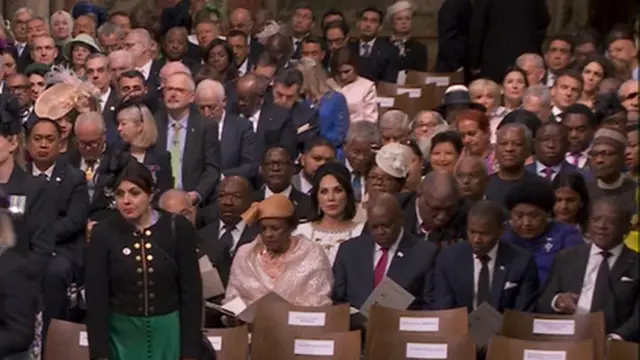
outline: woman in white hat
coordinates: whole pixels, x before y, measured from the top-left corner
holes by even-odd
[[[69,41],[63,48],[63,52],[65,59],[69,62],[70,66],[75,73],[80,76],[84,76],[84,65],[88,56],[93,53],[101,52],[101,49],[94,39],[94,38],[86,34],[79,34]]]
[[[412,2],[405,0],[401,0],[388,7],[387,11],[386,20],[391,26],[392,35],[389,40],[397,48],[399,57],[399,65],[398,70],[413,70],[425,72],[427,68],[428,59],[426,46],[415,39],[411,38],[412,26],[412,19],[414,8]]]

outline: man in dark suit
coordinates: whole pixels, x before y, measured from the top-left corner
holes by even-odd
[[[224,176],[240,175],[252,182],[257,179],[260,159],[260,154],[255,150],[256,138],[251,122],[245,118],[224,110],[227,102],[224,86],[215,80],[205,79],[198,84],[195,95],[195,103],[199,110],[210,122],[218,126],[218,138],[220,142],[221,164],[221,171]]]
[[[158,123],[158,139],[156,144],[158,148],[165,149],[171,153],[171,165],[173,173],[175,187],[187,191],[194,204],[206,203],[214,193],[220,178],[220,146],[217,134],[217,128],[199,113],[193,104],[194,99],[195,85],[190,75],[186,73],[175,73],[165,80],[163,91],[164,97],[164,108],[154,117]]]
[[[315,26],[316,17],[310,4],[302,2],[297,4],[293,10],[291,21],[291,32],[292,54],[291,58],[297,60],[301,58],[302,40],[309,35]]]
[[[190,52],[190,45],[194,45],[189,42],[187,29],[183,27],[172,27],[163,35],[161,46],[165,58],[164,63],[172,61],[177,61],[181,62],[194,74],[198,71],[201,66],[201,56],[196,52]]]
[[[438,48],[436,64],[436,71],[442,73],[446,73],[458,71],[467,65],[467,58],[468,40],[470,35],[469,20],[472,15],[473,8],[471,0],[445,0],[442,4],[438,12],[438,20],[437,27],[438,39],[443,39],[438,42]]]
[[[255,64],[258,58],[265,48],[257,39],[253,38],[252,34],[255,27],[255,19],[250,11],[244,8],[236,8],[229,14],[229,24],[232,30],[237,30],[242,32],[246,35],[246,39],[249,51],[248,58],[250,63]]]
[[[381,26],[384,15],[383,11],[375,7],[368,7],[360,12],[359,17],[358,24],[360,35],[357,41],[349,43],[349,50],[359,54],[360,58],[359,67],[359,75],[375,82],[381,82],[396,83],[398,75],[398,66],[397,49],[386,39],[378,37],[378,32]]]
[[[487,303],[502,313],[507,308],[526,312],[533,303],[532,299],[538,288],[537,269],[532,255],[526,251],[499,240],[503,231],[502,210],[500,206],[483,199],[474,205],[469,212],[467,226],[467,241],[443,249],[440,253],[435,270],[435,308],[440,310],[465,307],[471,312],[483,303]]]
[[[391,194],[382,194],[375,199],[369,201],[367,211],[369,232],[340,244],[333,267],[334,283],[332,298],[335,303],[348,303],[355,308],[360,308],[385,276],[389,278],[413,295],[416,299],[410,307],[412,309],[431,309],[433,304],[433,270],[438,250],[435,246],[403,231],[403,214],[398,202]]]
[[[131,53],[135,61],[135,69],[141,72],[143,75],[147,84],[148,89],[152,90],[156,89],[161,85],[159,82],[159,74],[163,65],[162,61],[153,59],[153,55],[151,49],[152,40],[147,30],[141,28],[137,28],[130,31],[123,41],[123,45],[124,49]]]
[[[44,329],[48,329],[51,319],[66,319],[67,307],[67,289],[74,278],[74,273],[78,270],[82,256],[81,251],[89,210],[89,201],[86,182],[82,172],[63,161],[59,161],[61,129],[56,123],[48,119],[39,119],[30,130],[27,146],[32,161],[27,168],[34,176],[43,178],[48,181],[47,191],[55,193],[55,221],[49,230],[55,235],[56,240],[54,254],[48,265],[43,281],[44,323]]]
[[[519,56],[524,53],[539,53],[546,34],[546,30],[550,20],[549,14],[545,0],[526,0],[515,2],[508,0],[479,0],[474,2],[470,30],[469,49],[470,67],[473,74],[481,77],[488,78],[500,83],[508,66],[512,65]],[[499,37],[500,41],[496,41]]]
[[[33,100],[30,95],[30,84],[28,78],[22,74],[18,73],[9,76],[5,81],[6,89],[12,94],[8,97],[15,99],[20,109],[20,122],[24,129],[27,130],[31,128],[38,118],[33,109]]]
[[[569,145],[568,132],[566,127],[559,123],[553,122],[549,122],[542,125],[535,134],[534,146],[535,162],[525,166],[526,170],[532,172],[552,183],[556,177],[562,173],[582,173],[577,167],[567,162],[565,158]]]
[[[265,151],[261,163],[260,172],[262,181],[265,185],[259,190],[254,193],[254,201],[261,201],[274,194],[282,194],[288,197],[294,204],[296,211],[296,217],[299,219],[308,219],[311,213],[311,204],[309,196],[295,189],[291,184],[292,177],[294,174],[294,163],[292,158],[287,149],[281,146],[273,146]]]
[[[313,184],[313,180],[317,169],[328,162],[336,160],[336,149],[330,141],[322,137],[318,136],[306,142],[302,153],[300,157],[300,164],[302,168],[300,172],[293,177],[291,182],[294,188],[307,195],[311,195]]]
[[[400,193],[398,197],[404,212],[404,226],[405,232],[424,239],[441,247],[459,242],[465,236],[466,222],[466,213],[468,209],[458,193],[455,180],[452,174],[433,171],[426,175],[418,189],[417,193]]]
[[[592,204],[589,219],[588,231],[592,243],[569,248],[559,253],[556,257],[547,282],[538,301],[538,311],[548,313],[575,314],[604,311],[605,329],[610,338],[635,342],[640,341],[640,255],[625,246],[624,239],[629,230],[632,212],[623,206],[614,198],[600,198]]]
[[[227,42],[233,51],[238,69],[238,75],[241,76],[252,70],[257,59],[250,56],[249,39],[245,33],[239,30],[232,30],[227,35]]]
[[[115,110],[119,100],[116,91],[110,87],[110,81],[111,75],[107,56],[103,54],[93,54],[88,56],[85,65],[86,78],[100,91],[99,100],[100,112],[102,113],[107,131],[107,144],[114,145],[120,142],[121,140],[117,130],[118,125],[115,116]]]
[[[264,154],[265,149],[271,146],[278,145],[283,146],[291,154],[297,154],[297,130],[293,121],[290,116],[290,110],[275,104],[264,101],[265,92],[268,85],[266,81],[260,76],[253,73],[250,73],[238,79],[236,87],[237,93],[237,104],[241,116],[249,120],[252,124],[253,130],[256,134],[256,146],[255,151],[259,154]]]

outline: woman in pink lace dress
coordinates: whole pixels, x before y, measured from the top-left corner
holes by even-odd
[[[252,206],[243,216],[246,223],[258,221],[260,228],[260,234],[253,242],[243,245],[238,249],[231,268],[230,276],[224,303],[239,298],[248,306],[272,291],[293,305],[300,306],[322,306],[331,304],[330,298],[333,280],[330,262],[321,246],[303,237],[291,235],[297,224],[294,214],[294,206],[286,196],[275,193],[263,201]]]

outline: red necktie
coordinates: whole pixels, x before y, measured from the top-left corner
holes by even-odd
[[[573,158],[573,165],[577,167],[579,166],[580,153],[575,153],[571,155]]]
[[[387,248],[381,248],[382,254],[375,267],[374,272],[374,288],[376,288],[385,276],[385,272],[387,267],[388,259],[388,253],[389,249]]]
[[[552,176],[554,172],[554,170],[552,168],[548,167],[544,169],[545,177],[546,179],[551,180],[552,180]]]

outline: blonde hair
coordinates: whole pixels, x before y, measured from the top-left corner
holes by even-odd
[[[144,105],[140,105],[138,106],[131,106],[120,110],[117,115],[117,119],[122,118],[131,119],[140,123],[142,123],[142,132],[133,140],[131,145],[145,149],[155,144],[157,140],[158,134],[157,128],[154,117],[148,108]]]
[[[496,102],[499,102],[501,88],[495,81],[488,79],[476,79],[470,83],[469,88],[468,86],[469,93],[472,99],[477,95],[484,93],[485,91],[489,91],[493,95]]]
[[[331,90],[327,83],[328,78],[325,72],[314,60],[307,58],[302,58],[296,66],[296,69],[302,73],[303,77],[303,81],[302,90],[309,98],[315,102],[319,102],[324,95]]]

